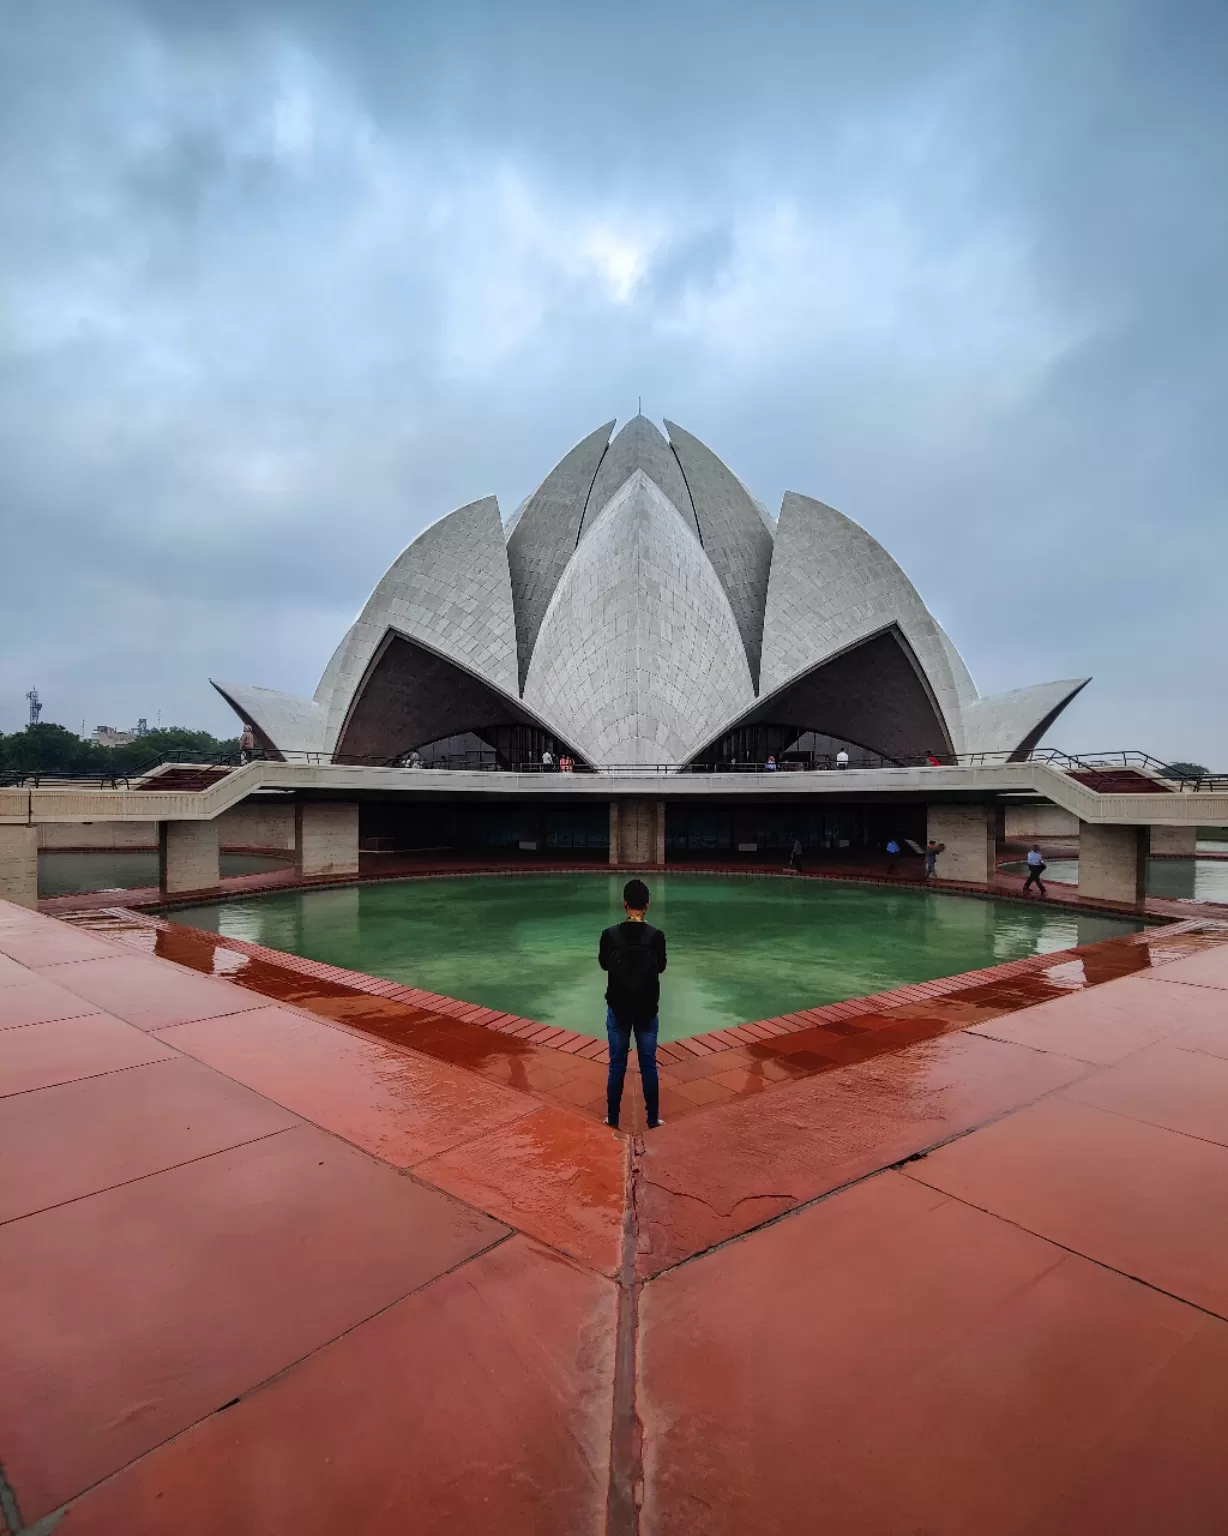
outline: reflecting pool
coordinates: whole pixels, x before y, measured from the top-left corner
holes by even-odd
[[[38,896],[45,897],[114,890],[129,890],[155,886],[158,882],[158,854],[153,849],[115,850],[41,850],[38,857]],[[223,852],[220,856],[221,878],[265,872],[284,867],[287,862],[271,856]]]
[[[648,877],[653,899],[648,918],[666,932],[670,960],[662,986],[661,1039],[668,1040],[1131,932],[1143,925],[1127,919],[833,881],[674,875]],[[174,910],[175,921],[601,1037],[604,1033],[604,978],[595,960],[600,929],[622,917],[621,894],[626,877],[592,874],[430,879],[271,895]]]

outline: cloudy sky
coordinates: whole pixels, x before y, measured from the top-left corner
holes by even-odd
[[[870,0],[866,2],[489,0],[0,0],[0,730],[19,728],[34,683],[51,718],[75,727],[149,720],[232,729],[209,675],[310,694],[333,646],[390,560],[423,526],[459,504],[497,492],[505,517],[572,443],[610,416],[669,415],[706,440],[774,511],[787,488],[819,496],[865,524],[901,562],[959,646],[983,692],[1088,672],[1096,679],[1050,737],[1070,750],[1131,746],[1228,767],[1228,449],[1228,8],[1219,0]]]

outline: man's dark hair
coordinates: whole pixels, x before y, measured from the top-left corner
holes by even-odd
[[[626,906],[632,910],[639,911],[644,910],[648,907],[650,898],[648,888],[642,880],[635,878],[628,882],[624,888],[623,899]]]

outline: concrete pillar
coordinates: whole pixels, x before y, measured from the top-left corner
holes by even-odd
[[[300,802],[295,809],[295,858],[300,874],[305,877],[329,875],[349,875],[359,873],[359,809],[357,803],[321,802]]]
[[[1145,895],[1146,860],[1148,845],[1148,827],[1105,825],[1082,822],[1080,826],[1078,891],[1081,896],[1133,904],[1142,901]]]
[[[945,844],[945,851],[937,858],[936,878],[986,885],[994,880],[996,865],[996,813],[993,804],[958,804],[936,803],[927,806],[927,839]]]
[[[0,825],[0,900],[29,908],[37,908],[37,882],[38,826],[23,824]]]
[[[168,895],[215,889],[220,880],[218,827],[216,821],[164,821],[159,824],[159,888]]]
[[[1188,857],[1192,858],[1196,855],[1197,828],[1193,826],[1180,826],[1154,825],[1149,828],[1149,847],[1151,855]]]
[[[611,803],[610,818],[610,864],[615,865],[643,866],[664,861],[664,803],[639,799],[627,799]]]

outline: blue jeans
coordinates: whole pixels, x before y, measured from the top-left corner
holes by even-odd
[[[610,1124],[618,1126],[620,1109],[632,1033],[635,1037],[648,1126],[655,1127],[659,1117],[659,1093],[656,1057],[659,1018],[655,1017],[646,1025],[624,1026],[619,1023],[611,1010],[607,1009],[606,1023],[609,1048],[609,1065],[607,1085],[607,1117]]]

